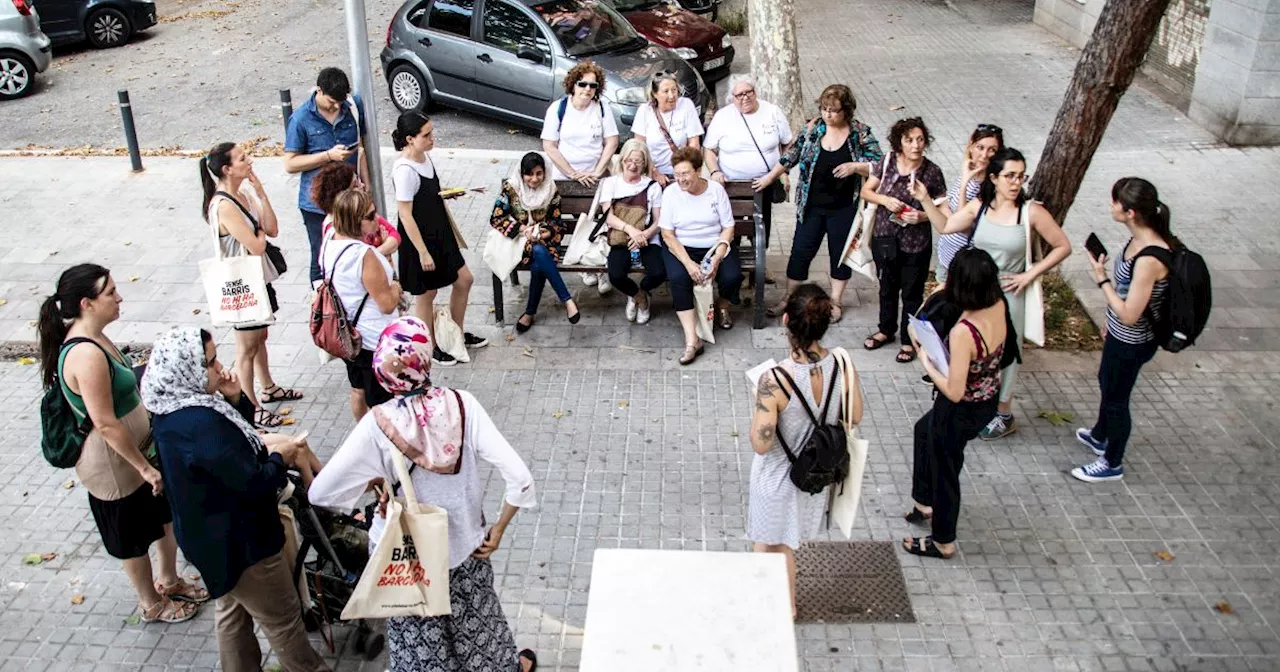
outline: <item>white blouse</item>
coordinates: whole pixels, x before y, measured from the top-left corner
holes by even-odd
[[[421,468],[412,469],[411,478],[421,503],[439,506],[448,513],[449,560],[451,569],[460,566],[484,540],[487,522],[483,512],[483,484],[478,469],[477,457],[496,467],[506,485],[505,502],[520,508],[534,508],[537,503],[533,479],[528,467],[497,428],[481,404],[469,392],[459,391],[466,418],[460,469],[457,475],[437,474]],[[400,483],[390,453],[396,449],[378,426],[371,411],[364,416],[317,475],[308,493],[311,504],[343,511],[354,509],[372,479],[383,478],[389,484]],[[385,518],[376,515],[370,528],[370,542],[375,545],[381,538],[385,524]]]

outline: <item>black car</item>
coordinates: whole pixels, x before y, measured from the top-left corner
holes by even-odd
[[[679,4],[685,9],[700,15],[713,21],[718,17],[718,7],[721,0],[679,0]]]
[[[157,23],[157,12],[154,0],[33,0],[41,20],[41,29],[52,41],[54,46],[87,41],[95,48],[107,48],[120,46],[128,42],[133,34],[151,27]]]

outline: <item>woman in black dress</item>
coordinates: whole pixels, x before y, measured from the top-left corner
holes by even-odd
[[[433,124],[422,112],[410,111],[402,114],[392,135],[395,148],[402,152],[391,170],[398,210],[400,234],[403,242],[399,251],[399,276],[402,287],[415,297],[414,313],[431,328],[434,339],[434,301],[437,291],[444,287],[452,287],[450,298],[450,313],[453,321],[463,328],[467,303],[474,276],[467,267],[440,191],[440,179],[427,153],[433,148]],[[456,364],[456,359],[437,347],[432,358],[438,365],[449,366]],[[487,340],[463,330],[466,347],[482,347],[488,344]]]

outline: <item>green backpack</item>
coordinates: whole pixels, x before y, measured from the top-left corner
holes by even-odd
[[[92,428],[92,421],[87,417],[81,417],[67,399],[60,379],[61,369],[59,361],[53,383],[45,392],[41,404],[41,446],[44,457],[54,467],[60,469],[74,467],[78,461],[85,441]],[[90,342],[107,354],[97,342],[89,338],[77,337],[67,341],[60,347],[59,360],[67,348],[81,342]],[[108,361],[109,372],[114,379],[114,369]]]

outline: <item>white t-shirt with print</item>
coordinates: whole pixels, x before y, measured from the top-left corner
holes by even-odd
[[[730,202],[726,190],[718,182],[707,180],[707,190],[696,196],[691,195],[674,182],[668,185],[663,193],[659,225],[661,229],[674,231],[677,239],[684,247],[699,248],[710,248],[717,243],[724,228],[734,227]]]
[[[613,175],[603,180],[599,187],[600,201],[604,203],[633,196],[643,191],[647,191],[647,200],[650,218],[654,210],[661,207],[662,199],[662,190],[657,183],[647,176],[643,176],[635,183],[628,183],[622,175]],[[650,244],[658,244],[661,234],[656,230],[649,240]],[[648,228],[651,221],[641,228]]]
[[[576,110],[571,102],[565,103],[565,114],[562,123],[558,115],[561,100],[551,102],[545,116],[541,139],[559,142],[558,148],[565,159],[575,170],[582,171],[594,170],[603,152],[605,138],[619,136],[616,123],[608,106],[604,106],[602,115],[602,103],[593,100],[583,111]],[[553,179],[568,179],[552,161],[551,170]]]
[[[672,157],[672,150],[663,133],[653,106],[649,104],[640,107],[637,111],[632,127],[633,134],[644,136],[654,163],[659,172],[669,175],[673,174]],[[703,135],[704,130],[693,102],[685,97],[679,97],[673,110],[669,112],[658,112],[676,147],[683,147],[687,145],[690,138]]]
[[[734,105],[727,106],[716,112],[709,126],[704,144],[708,148],[716,150],[720,169],[728,180],[747,180],[762,176],[776,165],[780,158],[780,147],[791,143],[794,137],[788,121],[779,108],[769,102],[760,101],[756,112],[744,116]],[[755,142],[759,144],[758,152]]]
[[[416,162],[402,156],[393,163],[392,175],[395,197],[398,202],[410,202],[414,200],[423,178],[430,179],[435,176],[434,166],[429,156],[422,162]]]

